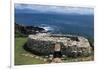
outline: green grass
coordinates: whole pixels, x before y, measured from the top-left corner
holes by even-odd
[[[23,47],[27,40],[27,38],[25,37],[17,37],[19,38],[15,38],[15,65],[23,65],[36,64],[43,64],[45,62],[43,60],[35,59],[37,58],[26,56],[21,55],[23,54],[28,54],[26,53],[30,54],[30,53],[24,50]]]

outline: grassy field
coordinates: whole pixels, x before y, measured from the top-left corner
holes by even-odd
[[[30,54],[31,56],[31,54],[23,49],[24,44],[26,43],[27,39],[26,37],[16,37],[15,40],[15,65],[23,65],[36,64],[43,64],[44,62],[43,60],[35,59],[37,58],[21,55],[24,54]]]

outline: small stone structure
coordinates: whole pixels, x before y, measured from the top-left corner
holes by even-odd
[[[55,50],[59,50],[55,48],[55,44],[58,43],[59,43],[61,47],[60,48],[61,54],[63,55],[75,57],[82,56],[86,56],[90,54],[91,54],[91,47],[87,39],[81,36],[67,35],[55,34],[43,33],[39,33],[35,35],[29,35],[27,43],[27,48],[31,50],[31,52],[35,52],[41,55],[47,55],[54,54]]]
[[[61,45],[58,43],[56,43],[54,47],[53,59],[54,58],[61,58],[62,56],[61,49]]]

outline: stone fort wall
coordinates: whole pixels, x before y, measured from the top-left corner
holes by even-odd
[[[71,56],[86,56],[90,54],[91,52],[91,48],[89,44],[88,40],[82,37],[78,37],[79,41],[72,40],[69,38],[68,40],[67,37],[62,37],[64,38],[60,37],[62,38],[58,37],[55,38],[54,35],[52,38],[49,34],[49,36],[47,35],[43,36],[37,35],[30,35],[28,38],[27,44],[27,48],[31,50],[31,52],[35,52],[41,55],[49,55],[54,53],[54,49],[55,43],[59,43],[61,46],[61,51],[62,55]],[[54,39],[57,39],[58,38],[60,39],[58,41]],[[50,37],[51,40],[49,40]]]

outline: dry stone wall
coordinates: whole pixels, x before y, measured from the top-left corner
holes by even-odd
[[[60,43],[61,47],[61,51],[62,55],[70,56],[74,57],[81,56],[86,56],[90,54],[91,54],[91,48],[87,39],[83,37],[79,37],[77,36],[79,40],[80,41],[71,40],[70,38],[64,37],[56,37],[58,36],[54,37],[53,35],[53,37],[49,34],[50,35],[46,34],[39,34],[35,35],[29,35],[27,43],[27,47],[32,51],[34,52],[34,51],[42,55],[49,55],[54,53],[54,47],[55,43]]]

